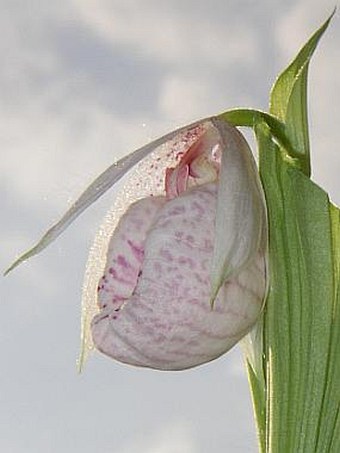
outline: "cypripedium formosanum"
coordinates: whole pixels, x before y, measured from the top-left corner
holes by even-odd
[[[340,449],[339,409],[340,405],[340,364],[338,351],[340,333],[340,209],[330,202],[327,193],[310,179],[311,171],[307,100],[307,80],[310,61],[321,37],[335,14],[335,10],[310,38],[276,80],[271,90],[269,112],[246,108],[230,110],[174,131],[148,144],[112,165],[91,184],[57,224],[52,227],[35,246],[16,261],[7,272],[22,261],[39,252],[58,236],[79,214],[125,175],[125,182],[96,237],[88,258],[83,293],[81,366],[93,345],[110,357],[129,364],[165,370],[186,369],[212,360],[227,351],[244,336],[245,358],[253,401],[261,453],[288,451],[338,453]],[[266,197],[265,201],[255,162],[243,136],[230,124],[252,128],[257,141],[260,173]],[[268,284],[267,253],[270,260],[270,284]],[[265,300],[266,306],[262,316],[258,317]],[[267,227],[270,232],[267,252]]]
[[[100,233],[101,245],[97,241],[91,253],[85,279],[84,292],[83,332],[85,344],[89,344],[88,332],[91,325],[93,343],[97,349],[116,360],[134,365],[166,370],[178,370],[193,367],[215,359],[227,351],[251,330],[259,317],[266,291],[266,264],[267,226],[265,202],[257,168],[248,144],[238,130],[224,121],[213,117],[181,129],[151,143],[120,160],[108,169],[91,185],[58,223],[50,229],[38,244],[15,262],[11,269],[20,262],[37,253],[58,236],[75,217],[136,165],[135,173],[128,175],[127,182],[117,197],[113,216]]]
[[[250,330],[256,321],[262,306],[266,287],[265,268],[265,209],[257,172],[250,149],[241,134],[234,128],[221,121],[211,120],[188,129],[167,146],[167,155],[175,160],[172,166],[163,169],[162,193],[153,193],[131,204],[119,221],[109,242],[104,273],[98,285],[98,303],[100,311],[93,319],[91,326],[94,344],[99,350],[117,360],[135,365],[168,370],[184,369],[210,361],[227,351]]]

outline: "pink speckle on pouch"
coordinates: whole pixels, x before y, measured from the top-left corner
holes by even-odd
[[[118,265],[119,265],[126,269],[131,268],[131,265],[126,259],[123,255],[118,255],[117,260]]]
[[[171,216],[176,215],[184,214],[186,210],[184,206],[178,206],[174,208],[169,211],[169,213]]]
[[[203,206],[199,203],[196,201],[195,201],[191,204],[191,208],[194,212],[195,210],[199,216],[204,216],[205,212],[205,210]]]
[[[159,274],[163,273],[162,272],[162,267],[160,263],[158,262],[157,261],[154,265],[154,270]]]
[[[122,283],[129,286],[134,283],[132,280],[123,278],[119,276],[118,275],[115,269],[111,267],[110,269],[109,267],[109,272],[113,279],[117,281],[118,282]]]
[[[143,247],[138,246],[135,244],[130,240],[127,241],[127,242],[130,247],[135,258],[140,262],[142,262],[144,257],[144,251]]]
[[[178,263],[181,265],[187,265],[191,268],[195,268],[196,265],[194,260],[189,257],[181,256],[178,259]]]
[[[109,268],[109,272],[114,278],[117,277],[117,273],[115,269],[111,267]]]
[[[131,218],[130,221],[134,228],[138,231],[143,228],[144,220],[138,217],[136,218]]]
[[[175,238],[177,241],[181,241],[183,237],[183,232],[179,231],[176,231],[175,234]]]
[[[169,262],[172,262],[173,261],[173,257],[170,252],[170,251],[164,248],[163,247],[160,251],[160,256]]]
[[[172,273],[178,271],[178,268],[175,266],[169,266],[166,268],[166,272],[168,273]]]

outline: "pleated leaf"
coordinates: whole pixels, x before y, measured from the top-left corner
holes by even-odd
[[[305,174],[310,175],[310,155],[307,111],[307,82],[309,63],[321,37],[327,28],[335,12],[335,10],[325,22],[312,36],[302,48],[296,57],[292,62],[278,77],[271,91],[270,102],[270,113],[285,123],[287,137],[293,147],[294,152],[292,156],[297,158],[301,167]]]
[[[289,165],[284,159],[284,155],[273,141],[267,128],[260,124],[256,129],[260,152],[260,168],[266,194],[270,236],[269,242],[270,286],[264,317],[264,355],[266,375],[266,412],[267,440],[266,451],[274,452],[287,451],[310,452],[339,451],[319,449],[321,432],[320,427],[324,424],[323,408],[327,402],[325,398],[325,389],[329,383],[328,379],[330,362],[331,339],[340,326],[333,323],[334,298],[336,277],[334,273],[333,233],[330,212],[330,204],[326,193],[311,181],[300,171]],[[333,415],[337,416],[339,405]],[[336,379],[340,381],[340,373]]]
[[[252,127],[256,133],[259,151],[261,177],[266,197],[269,226],[269,291],[263,315],[253,330],[243,342],[258,431],[260,451],[269,453],[294,452],[308,453],[312,452],[335,453],[340,451],[340,361],[339,357],[340,331],[340,306],[339,295],[340,253],[339,210],[330,204],[326,193],[309,179],[310,165],[307,112],[307,81],[309,62],[319,40],[329,24],[332,15],[310,39],[287,69],[279,76],[271,92],[270,113],[242,109],[226,112],[220,116],[233,124]]]

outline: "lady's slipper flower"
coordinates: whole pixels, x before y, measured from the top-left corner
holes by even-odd
[[[109,242],[104,272],[99,282],[97,298],[99,313],[94,316],[91,327],[94,344],[103,353],[121,362],[164,370],[178,370],[192,367],[213,360],[227,351],[253,327],[261,310],[266,288],[266,265],[265,261],[266,223],[264,200],[257,172],[250,149],[241,134],[234,128],[223,122],[213,119],[188,129],[167,146],[167,159],[172,158],[173,164],[163,169],[163,182],[165,190],[158,191],[131,204],[120,219]],[[139,169],[135,185],[142,176]]]
[[[175,131],[143,147],[112,165],[90,185],[56,225],[49,229],[37,245],[20,257],[7,271],[43,249],[58,236],[76,217],[135,166],[136,170],[118,194],[113,210],[97,237],[89,258],[84,285],[82,338],[86,350],[93,344],[88,335],[91,329],[93,342],[97,349],[117,360],[134,365],[166,370],[178,370],[193,367],[212,360],[224,353],[249,332],[256,322],[262,307],[266,289],[266,259],[267,229],[265,201],[257,169],[250,148],[239,131],[224,121],[213,117]]]

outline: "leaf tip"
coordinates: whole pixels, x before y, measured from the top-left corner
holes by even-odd
[[[3,273],[4,278],[5,277],[11,272],[20,264],[24,261],[25,261],[25,257],[20,257],[12,263]]]
[[[34,246],[34,247],[30,249],[20,256],[4,271],[3,276],[5,276],[9,274],[11,272],[18,266],[22,263],[26,261],[31,257],[35,255],[39,252],[39,248],[38,246]]]

